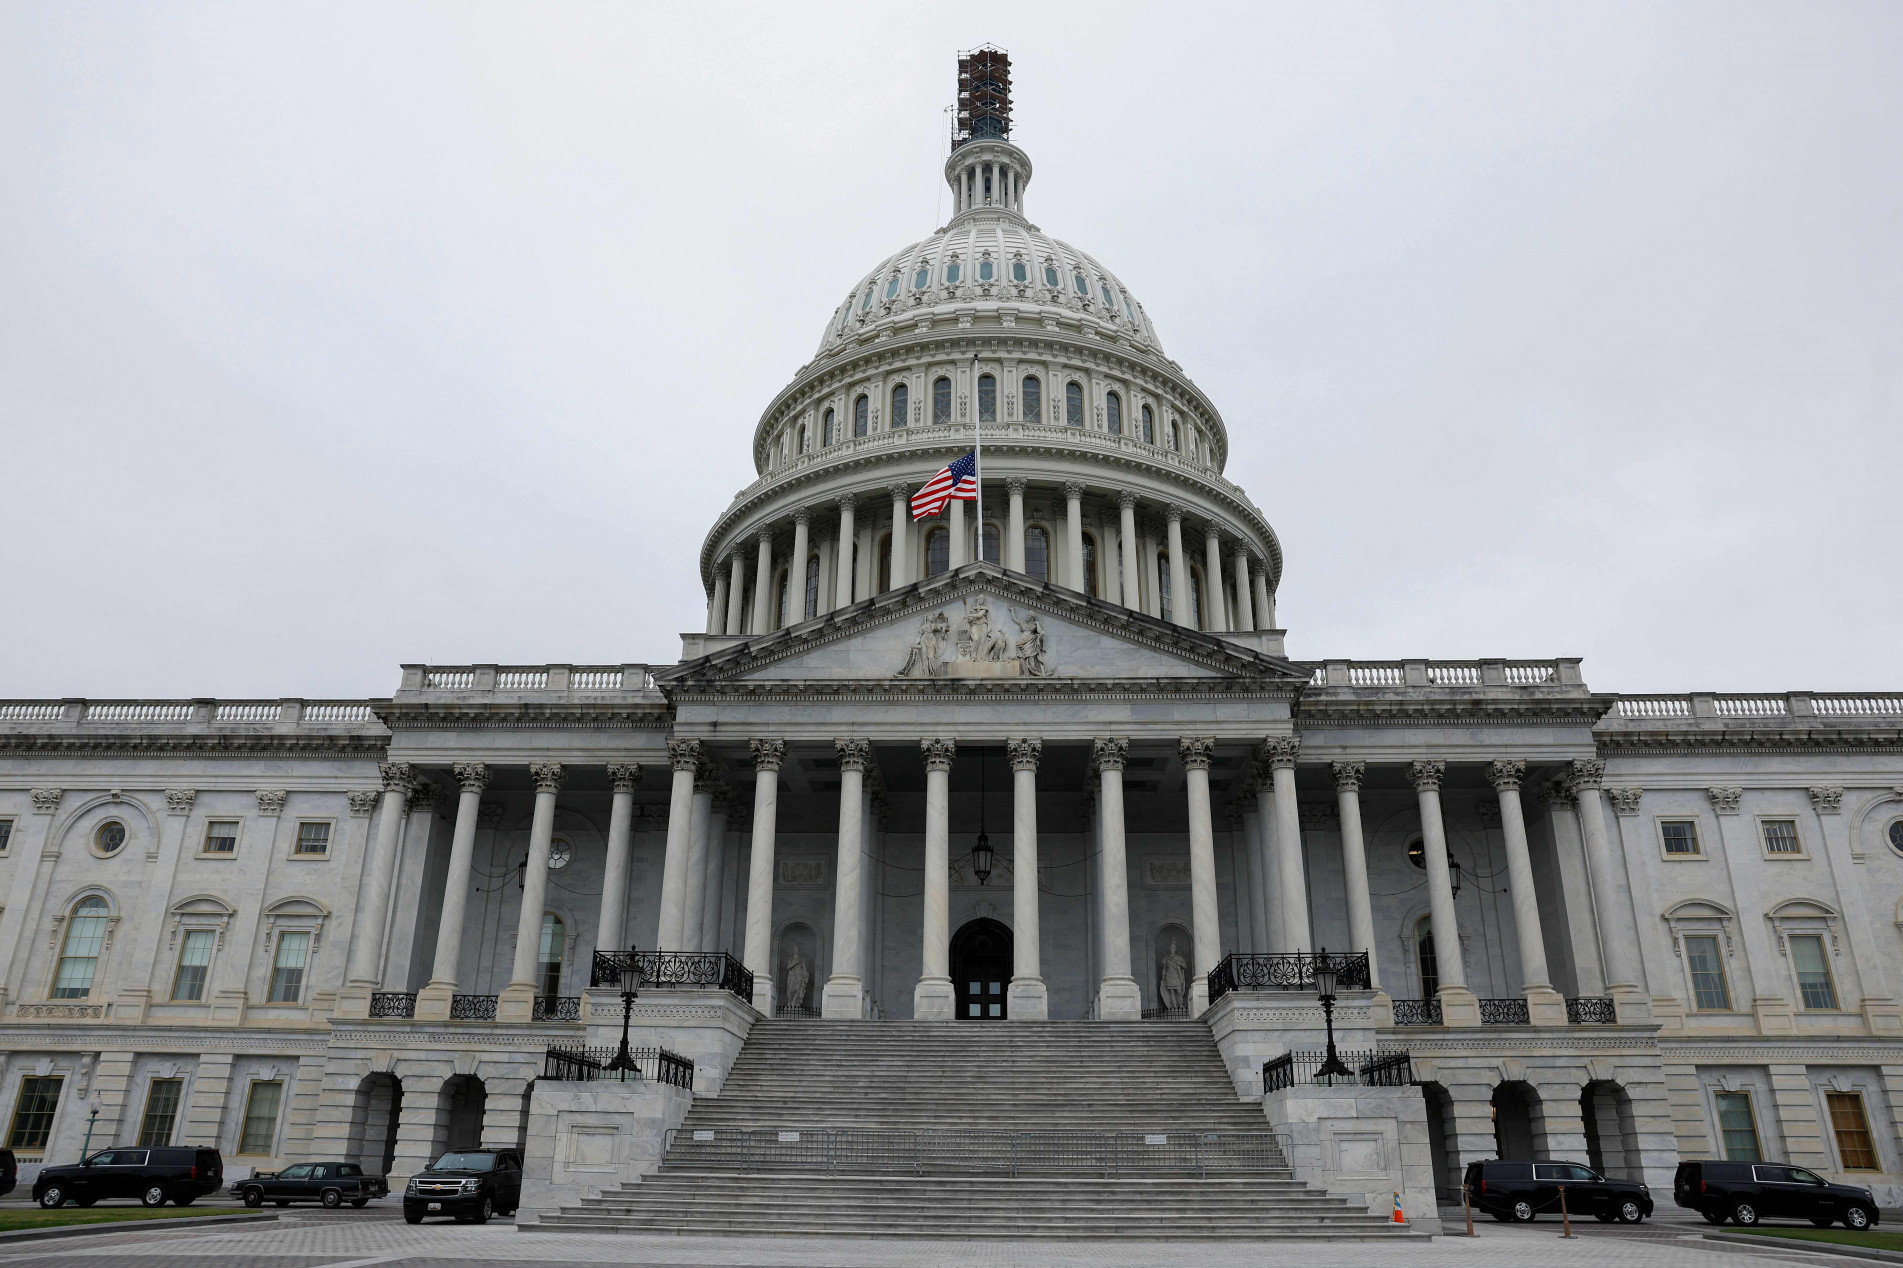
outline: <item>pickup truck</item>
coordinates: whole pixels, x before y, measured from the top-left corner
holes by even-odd
[[[294,1165],[278,1172],[257,1172],[247,1178],[233,1183],[230,1192],[248,1207],[260,1207],[268,1200],[282,1208],[296,1202],[317,1202],[327,1208],[335,1209],[347,1202],[354,1208],[363,1208],[371,1199],[388,1195],[388,1184],[383,1176],[366,1175],[358,1164],[346,1162],[319,1162]]]

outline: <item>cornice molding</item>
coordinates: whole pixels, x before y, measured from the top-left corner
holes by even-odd
[[[390,742],[390,736],[273,734],[147,734],[113,735],[9,732],[0,734],[0,752],[96,758],[195,758],[232,759],[266,756],[333,760],[340,757],[382,758]]]

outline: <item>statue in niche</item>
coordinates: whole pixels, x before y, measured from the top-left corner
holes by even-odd
[[[923,621],[919,628],[919,637],[908,653],[906,661],[896,676],[930,678],[944,677],[945,663],[942,652],[944,640],[950,631],[950,622],[942,611]]]
[[[1166,1009],[1177,1011],[1187,1009],[1187,964],[1179,949],[1179,941],[1172,937],[1165,952],[1159,957],[1159,991],[1163,1005]]]
[[[1018,627],[1019,633],[1015,649],[1024,676],[1033,677],[1053,676],[1054,670],[1049,661],[1047,639],[1034,613],[1023,618],[1014,610],[1010,610],[1011,617]]]
[[[985,662],[998,662],[1007,659],[1010,647],[1009,639],[1002,629],[994,627],[988,606],[983,596],[974,596],[968,601],[967,612],[963,619],[958,637],[958,659]]]
[[[807,997],[811,982],[811,973],[802,956],[797,943],[791,949],[784,973],[784,990],[783,1007],[790,1009],[803,1009],[807,1007]]]

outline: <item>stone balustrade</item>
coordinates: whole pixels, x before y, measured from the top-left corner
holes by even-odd
[[[86,730],[136,728],[162,728],[213,731],[242,727],[311,728],[327,731],[384,731],[370,700],[309,700],[298,698],[267,700],[223,700],[208,698],[176,700],[93,700],[79,699],[0,701],[0,729],[9,724],[29,724],[34,731]]]
[[[1799,692],[1772,695],[1754,694],[1695,693],[1620,697],[1611,716],[1624,723],[1746,719],[1827,719],[1842,720],[1903,718],[1903,694]]]
[[[1376,661],[1331,660],[1302,663],[1312,671],[1311,688],[1538,687],[1584,688],[1579,658],[1560,658],[1551,660],[1482,659],[1469,661],[1442,661],[1423,659]]]
[[[449,693],[640,693],[657,694],[652,669],[644,664],[593,666],[555,664],[532,666],[487,664],[466,665],[405,665],[397,698],[432,698]]]

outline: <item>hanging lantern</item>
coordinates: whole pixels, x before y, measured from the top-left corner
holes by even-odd
[[[995,854],[989,843],[988,835],[981,831],[977,838],[972,854],[973,870],[981,886],[985,885],[993,869]]]

